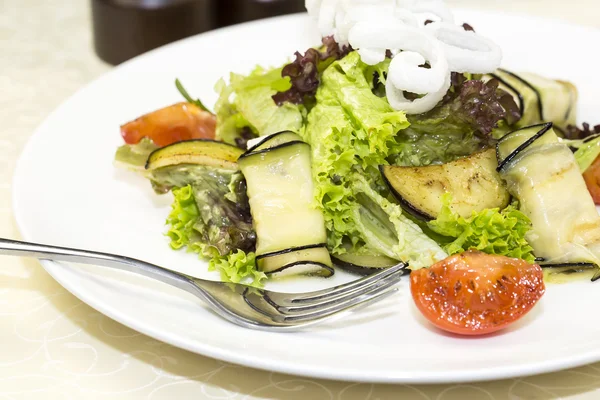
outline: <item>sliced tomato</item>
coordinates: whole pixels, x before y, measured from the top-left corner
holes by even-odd
[[[600,156],[595,159],[595,160],[590,167],[588,167],[583,174],[584,179],[586,183],[588,189],[596,205],[600,205]]]
[[[486,334],[500,330],[519,319],[532,309],[545,292],[542,269],[537,265],[517,259],[471,251],[449,257],[437,263],[428,269],[413,271],[410,276],[412,297],[417,307],[428,320],[440,329],[461,335],[475,335]]]
[[[123,138],[127,144],[137,144],[142,138],[146,137],[150,139],[157,145],[161,147],[180,141],[194,139],[214,139],[216,128],[216,119],[214,115],[203,110],[194,104],[182,102],[155,111],[144,115],[135,120],[121,126],[121,133]]]

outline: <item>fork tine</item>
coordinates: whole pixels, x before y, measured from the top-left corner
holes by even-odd
[[[393,290],[398,281],[392,279],[391,281],[370,290],[360,296],[352,297],[331,306],[320,307],[317,309],[307,313],[301,314],[294,314],[290,315],[286,314],[282,314],[280,317],[283,322],[290,323],[296,323],[304,321],[308,321],[318,319],[338,313],[356,305],[362,303],[387,291]]]
[[[323,309],[343,302],[351,298],[355,298],[374,291],[383,286],[387,287],[390,284],[396,283],[400,281],[402,276],[401,274],[391,274],[376,281],[372,281],[369,283],[356,288],[350,291],[346,291],[341,294],[333,296],[323,297],[319,298],[322,301],[306,303],[307,302],[299,303],[289,302],[282,304],[276,303],[267,293],[263,297],[270,305],[277,309],[281,314],[305,313],[312,310]]]
[[[372,304],[385,298],[397,292],[399,289],[393,285],[392,285],[384,289],[360,297],[348,302],[348,303],[331,308],[326,311],[322,311],[301,316],[290,316],[284,318],[285,323],[293,324],[299,327],[321,321],[346,312],[352,310]]]
[[[399,264],[372,275],[331,288],[304,294],[300,294],[296,297],[290,300],[293,303],[302,303],[306,302],[308,303],[323,299],[337,296],[349,292],[354,291],[378,281],[405,269],[407,265],[404,263],[399,263]]]

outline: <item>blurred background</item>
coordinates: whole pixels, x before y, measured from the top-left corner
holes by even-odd
[[[112,64],[117,64],[137,55],[170,42],[196,34],[231,25],[258,19],[304,11],[304,0],[91,0],[94,42],[96,53],[105,61]]]
[[[34,130],[55,108],[93,79],[113,69],[115,65],[146,50],[188,36],[220,27],[264,17],[303,11],[304,0],[0,0],[0,200],[0,237],[19,238],[12,213],[11,180],[18,155]],[[96,312],[63,289],[33,260],[25,261],[15,258],[3,258],[0,264],[0,399],[71,399],[90,398],[92,391],[106,389],[103,385],[110,378],[111,391],[118,392],[156,376],[157,360],[169,365],[168,373],[188,390],[197,390],[195,398],[206,398],[203,394],[214,393],[214,398],[240,398],[225,389],[246,393],[273,383],[273,376],[263,372],[238,368],[172,348],[137,334]],[[600,0],[446,0],[449,5],[500,13],[509,12],[556,19],[600,29]],[[540,387],[542,381],[553,384],[553,390],[571,399],[584,390],[600,389],[597,365],[573,372],[532,380],[507,381],[487,384],[486,389],[504,394],[501,398],[550,399],[550,392]],[[53,357],[61,362],[49,369],[46,352],[36,350],[35,341],[18,335],[28,331],[32,337],[44,337],[49,330],[58,336],[77,331],[78,349],[54,345]],[[94,375],[95,379],[80,379],[69,371],[82,371],[88,365],[80,362],[82,352],[98,351],[99,370],[110,370],[111,366],[123,366],[123,373],[113,378],[105,374]],[[372,394],[374,386],[364,385],[364,397],[397,398],[401,396],[394,385],[375,392],[389,395]],[[210,62],[210,55],[190,54],[190,60],[201,72],[203,63]],[[154,392],[156,385],[150,383],[137,393],[125,398],[140,398]],[[508,387],[518,392],[537,393],[527,397],[509,397]],[[443,387],[429,389],[432,398],[440,398]],[[10,363],[9,354],[27,358],[22,362]],[[558,48],[549,57],[549,62],[565,54]],[[81,126],[82,143],[85,143],[86,126]],[[458,393],[448,392],[448,398],[462,398]],[[586,63],[587,54],[582,54],[577,62]],[[307,380],[296,386],[314,387]],[[590,43],[590,52],[597,49],[598,43]],[[473,386],[473,397],[483,394]],[[587,398],[600,398],[597,390]],[[417,394],[407,386],[405,393]],[[231,389],[234,378],[239,388]],[[98,110],[98,119],[103,118],[102,110]],[[41,393],[46,386],[51,393]],[[20,390],[24,396],[12,395]],[[107,154],[108,163],[113,155]]]
[[[109,64],[115,65],[144,52],[179,39],[218,28],[263,18],[305,11],[304,0],[85,0],[90,2],[91,7],[94,47],[98,56]],[[544,14],[574,21],[581,22],[589,19],[590,23],[600,24],[597,18],[598,13],[592,10],[600,7],[600,0],[575,0],[568,2],[560,2],[549,0],[447,0],[448,5],[485,9],[539,13],[541,6],[545,8]],[[24,0],[24,4],[32,0]]]

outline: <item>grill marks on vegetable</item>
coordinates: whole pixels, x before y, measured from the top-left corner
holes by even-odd
[[[429,221],[437,218],[443,207],[444,193],[450,193],[452,197],[452,209],[465,218],[469,218],[473,212],[479,212],[485,209],[504,208],[509,204],[510,196],[495,168],[497,164],[495,150],[489,149],[464,158],[440,165],[432,165],[419,167],[379,166],[385,182],[402,207],[417,218]]]

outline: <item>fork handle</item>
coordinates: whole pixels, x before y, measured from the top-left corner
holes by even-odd
[[[124,256],[107,253],[33,243],[0,238],[0,255],[31,257],[42,259],[103,266],[125,271],[145,276],[179,288],[188,291],[190,290],[191,279],[188,275],[178,273],[147,262]]]

